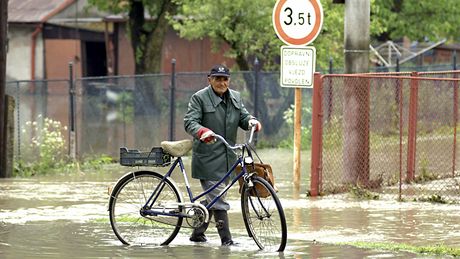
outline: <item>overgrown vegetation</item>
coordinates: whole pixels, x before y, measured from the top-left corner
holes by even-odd
[[[359,185],[353,185],[349,186],[349,192],[350,196],[356,199],[363,200],[377,200],[379,199],[379,195],[374,193],[363,187]]]
[[[425,154],[422,154],[422,158],[423,157],[420,161],[420,171],[419,175],[416,176],[414,180],[415,183],[422,183],[435,180],[439,178],[433,173],[428,170],[429,162],[429,160],[427,159]]]
[[[311,131],[311,119],[312,113],[311,106],[307,105],[302,107],[302,116],[301,120],[303,125],[309,125],[307,126],[301,126],[301,150],[307,150],[311,148],[311,142],[312,138]],[[292,134],[294,131],[294,104],[289,109],[285,111],[283,117],[290,130]],[[293,148],[294,144],[294,140],[292,136],[281,141],[279,145],[280,148]]]
[[[22,129],[22,135],[32,140],[31,142],[21,142],[21,158],[16,160],[14,166],[14,176],[19,176],[26,177],[36,175],[43,175],[53,173],[61,173],[78,172],[84,169],[101,169],[103,164],[113,163],[112,158],[108,156],[102,155],[95,157],[90,157],[77,161],[70,159],[66,152],[67,146],[64,135],[67,130],[67,126],[62,126],[59,121],[55,121],[49,118],[43,118],[40,114],[35,121],[28,121]]]
[[[116,101],[117,112],[116,116],[118,121],[128,123],[132,123],[134,120],[134,114],[133,97],[133,93],[131,92],[121,92],[116,98],[115,103]]]
[[[416,201],[427,202],[438,203],[442,204],[446,204],[448,203],[441,195],[437,194],[433,194],[433,195],[426,197],[424,197],[416,199]]]
[[[424,246],[419,246],[401,243],[383,242],[365,242],[359,241],[361,242],[351,242],[339,243],[342,245],[347,245],[354,246],[360,248],[373,249],[393,251],[404,251],[423,254],[439,255],[444,256],[452,256],[456,257],[460,256],[460,248],[456,248],[447,246],[443,244],[430,245]]]
[[[22,135],[32,140],[28,142],[25,141],[21,143],[21,158],[15,162],[14,175],[25,176],[35,175],[38,172],[48,173],[52,169],[61,167],[65,165],[66,156],[65,151],[65,142],[63,133],[67,131],[67,127],[61,125],[61,123],[48,118],[43,118],[40,114],[35,121],[30,121],[26,122],[22,129]]]

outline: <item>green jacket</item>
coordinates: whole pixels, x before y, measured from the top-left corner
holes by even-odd
[[[229,89],[226,104],[221,98],[215,94],[210,85],[209,86],[196,92],[191,98],[188,106],[188,110],[184,117],[184,125],[186,132],[194,137],[192,160],[192,177],[197,179],[208,180],[220,180],[228,171],[236,160],[235,154],[230,150],[219,140],[212,144],[203,143],[198,139],[197,132],[201,127],[205,127],[222,136],[226,139],[229,144],[234,145],[236,141],[238,126],[247,131],[249,127],[248,122],[252,117],[243,105],[239,92]]]

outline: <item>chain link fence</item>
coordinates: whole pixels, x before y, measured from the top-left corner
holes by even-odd
[[[458,81],[450,78],[456,78],[455,71],[447,73],[402,73],[387,75],[327,75],[322,77],[322,151],[319,190],[323,193],[333,193],[342,192],[358,186],[393,198],[406,199],[429,200],[441,202],[460,202],[460,175],[457,171],[456,131],[458,115]]]
[[[7,82],[6,87],[6,94],[12,96],[15,100],[15,113],[14,117],[15,125],[15,133],[14,158],[16,161],[23,160],[27,160],[31,161],[39,159],[36,149],[31,146],[38,136],[37,133],[41,132],[47,122],[48,117],[62,125],[60,133],[64,136],[68,137],[67,128],[69,116],[69,80],[36,80],[34,81],[21,81]]]
[[[65,139],[67,153],[70,154],[71,129],[75,130],[75,141],[77,158],[106,155],[118,158],[120,146],[148,150],[154,146],[159,146],[161,141],[191,138],[183,129],[183,118],[192,94],[208,85],[207,74],[203,73],[186,73],[107,77],[83,78],[74,80],[22,81],[8,82],[6,93],[14,97],[16,102],[15,126],[16,130],[15,159],[30,160],[37,159],[29,144],[34,137],[33,133],[26,130],[27,126],[36,125],[40,130],[47,119],[59,122],[62,126],[62,134]],[[294,101],[294,89],[278,87],[279,73],[273,72],[232,72],[230,87],[241,92],[244,104],[250,113],[257,115],[264,125],[264,131],[258,134],[258,147],[277,147],[281,141],[292,137],[292,128],[285,125],[284,111],[290,109]],[[310,91],[304,91],[305,100],[311,100]],[[244,141],[245,135],[242,129],[239,134],[240,141]],[[255,102],[255,95],[257,95],[257,113]],[[73,123],[71,111],[73,111],[74,125]],[[73,109],[70,108],[73,101]]]
[[[460,177],[457,171],[458,156],[456,136],[458,120],[458,89],[457,72],[430,72],[418,73],[402,72],[373,75],[326,75],[321,77],[322,127],[322,142],[319,187],[320,193],[334,193],[346,191],[352,183],[358,183],[364,187],[378,192],[384,196],[406,199],[421,199],[459,202],[460,198]],[[45,118],[59,122],[67,153],[70,154],[70,128],[75,129],[76,153],[78,158],[107,154],[117,160],[120,146],[147,150],[165,140],[178,140],[191,137],[183,130],[183,119],[191,94],[208,85],[206,72],[112,77],[84,78],[73,80],[21,81],[7,82],[6,93],[16,99],[15,124],[15,160],[37,160],[37,154],[29,147],[34,138],[33,132],[26,129],[32,125],[40,128],[46,123]],[[240,91],[247,109],[262,121],[265,129],[258,135],[258,147],[277,147],[284,141],[292,140],[293,130],[285,115],[294,103],[294,89],[279,87],[279,72],[261,72],[248,71],[232,73],[231,88]],[[313,94],[310,88],[302,91],[303,106],[310,106]],[[302,123],[308,131],[311,116],[304,116]],[[240,141],[244,140],[245,134],[241,131],[239,135]],[[70,109],[71,98],[74,98],[74,108]],[[71,110],[76,124],[71,127],[72,118]]]

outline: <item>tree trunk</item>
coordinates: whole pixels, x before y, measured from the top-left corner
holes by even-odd
[[[347,184],[362,184],[367,185],[369,181],[369,86],[366,79],[345,79],[344,110],[344,145],[343,149],[344,169],[344,173],[343,182]],[[347,0],[345,10],[345,73],[364,73],[369,71],[369,42],[370,6],[369,1],[355,0]]]
[[[166,17],[167,13],[174,13],[176,6],[169,0],[163,0],[159,6],[159,11],[155,14],[150,14],[154,17],[147,21],[144,16],[145,8],[142,1],[130,0],[129,19],[129,30],[135,61],[135,74],[146,74],[161,73],[161,64],[162,48],[165,35],[169,27]]]
[[[6,166],[7,151],[6,130],[6,123],[4,113],[5,115],[6,105],[5,91],[6,85],[6,61],[7,39],[7,27],[8,5],[8,0],[0,0],[0,177],[7,177]]]
[[[129,21],[128,23],[131,43],[133,51],[134,58],[135,64],[135,74],[139,74],[144,70],[143,66],[142,57],[144,51],[143,48],[144,45],[142,41],[145,41],[144,36],[145,33],[143,28],[145,23],[144,10],[144,4],[140,1],[130,0],[129,17]]]
[[[163,0],[159,7],[159,11],[152,19],[147,21],[144,16],[145,9],[142,1],[131,0],[130,3],[129,22],[131,37],[131,42],[134,53],[136,74],[157,74],[161,72],[162,48],[165,35],[169,27],[167,22],[166,15],[168,13],[174,12],[175,6],[170,0]],[[163,96],[163,86],[161,78],[142,77],[136,80],[134,94],[134,99],[135,119],[134,117],[136,146],[147,148],[145,145],[153,145],[160,142],[164,137],[160,134],[161,118],[161,99]]]

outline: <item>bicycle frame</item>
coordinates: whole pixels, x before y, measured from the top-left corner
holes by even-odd
[[[185,182],[186,187],[189,199],[191,203],[195,203],[195,202],[215,189],[222,183],[231,175],[238,165],[242,165],[242,171],[236,176],[233,179],[211,202],[206,205],[206,209],[210,209],[235,183],[239,179],[244,176],[247,172],[243,162],[244,154],[247,147],[245,143],[242,147],[241,155],[238,155],[237,160],[229,171],[215,184],[208,189],[202,192],[196,196],[193,195],[190,184],[187,177],[185,167],[181,157],[176,158],[172,165],[170,167],[168,171],[163,177],[161,181],[155,189],[143,207],[145,214],[155,215],[176,216],[183,216],[181,215],[167,212],[149,211],[155,202],[162,190],[166,178],[170,177],[178,165],[182,173],[183,178]],[[252,156],[251,152],[247,152],[249,156],[253,157]]]

